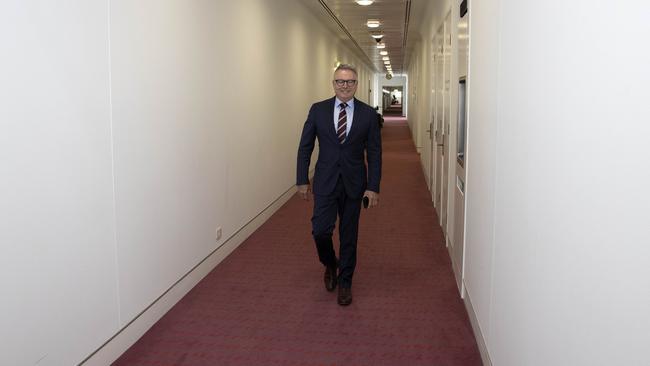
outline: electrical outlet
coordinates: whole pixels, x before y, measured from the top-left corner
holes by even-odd
[[[216,240],[219,241],[221,239],[222,235],[222,228],[220,227],[219,226],[216,230]]]

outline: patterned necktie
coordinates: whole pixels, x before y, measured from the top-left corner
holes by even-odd
[[[347,117],[346,112],[347,104],[342,102],[339,106],[341,109],[339,114],[338,121],[337,133],[340,144],[341,144],[345,141],[346,137],[347,125]]]

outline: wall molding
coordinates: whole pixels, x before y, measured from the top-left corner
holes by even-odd
[[[489,355],[488,349],[475,312],[468,291],[464,291],[464,302],[475,337],[481,357],[484,366],[493,366]],[[468,288],[467,287],[463,280],[464,289]]]
[[[195,286],[222,261],[228,256],[295,194],[296,190],[293,185],[247,223],[229,237],[216,249],[200,262],[132,320],[105,343],[78,364],[85,366],[102,366],[109,365],[116,360],[141,337]]]

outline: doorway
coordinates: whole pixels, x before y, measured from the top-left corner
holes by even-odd
[[[403,116],[403,86],[384,86],[383,97],[382,103],[383,109],[382,114],[389,116]]]

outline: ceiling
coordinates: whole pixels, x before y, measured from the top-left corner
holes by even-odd
[[[404,73],[408,37],[411,37],[414,27],[412,15],[412,3],[416,0],[377,0],[369,6],[360,6],[353,0],[301,0],[311,8],[329,25],[339,33],[341,37],[351,44],[352,48],[370,64],[374,65],[377,72],[386,73],[386,69],[375,40],[370,35],[370,31],[381,31],[385,36],[381,39],[385,44],[394,74],[400,74]],[[380,27],[372,29],[367,27],[366,23],[368,19],[378,19],[381,23]]]

